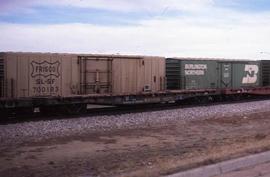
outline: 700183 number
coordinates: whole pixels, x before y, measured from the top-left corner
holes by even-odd
[[[48,87],[44,86],[39,86],[41,87],[33,87],[34,94],[54,94],[59,92],[59,87],[57,86],[46,86]]]

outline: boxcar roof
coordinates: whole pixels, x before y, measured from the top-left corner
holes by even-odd
[[[260,60],[250,59],[234,59],[218,58],[204,58],[188,57],[172,57],[170,58],[166,58],[169,59],[184,60],[203,61],[237,61],[235,62],[240,61],[240,62],[243,61],[258,61]]]
[[[166,57],[155,56],[137,55],[130,55],[112,54],[95,54],[77,53],[52,53],[32,52],[0,52],[0,54],[13,55],[66,55],[82,57],[100,57],[100,58],[104,57],[121,58],[139,59],[147,57],[156,58],[164,58]]]
[[[0,52],[0,55],[7,54],[7,55],[11,54],[16,55],[54,55],[66,55],[84,57],[98,57],[100,58],[105,57],[120,58],[139,59],[147,57],[165,58],[166,57],[156,56],[138,55],[130,55],[112,54],[95,54],[77,53],[53,53],[31,52]],[[235,59],[217,58],[212,58],[194,57],[169,57],[165,59],[169,59],[186,60],[191,60],[196,61],[200,60],[201,61],[239,61],[258,61],[260,60],[250,59]]]

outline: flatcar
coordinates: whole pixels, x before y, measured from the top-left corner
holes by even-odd
[[[10,52],[2,52],[0,55],[0,112],[18,112],[27,110],[31,112],[42,112],[49,111],[53,109],[60,109],[80,111],[86,110],[88,104],[117,105],[129,105],[159,103],[172,103],[193,98],[200,100],[201,97],[210,98],[220,98],[226,96],[253,95],[251,94],[264,95],[270,95],[270,61],[248,60],[211,59],[207,58],[169,58],[154,56],[107,55],[85,54],[32,53]]]

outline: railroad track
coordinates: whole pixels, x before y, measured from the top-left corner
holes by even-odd
[[[12,124],[25,122],[53,120],[69,119],[73,118],[86,117],[90,118],[94,116],[113,115],[117,115],[134,113],[143,112],[160,111],[164,110],[184,108],[204,106],[210,106],[224,104],[241,103],[246,102],[250,102],[264,100],[269,100],[269,97],[265,96],[253,96],[251,97],[246,97],[235,99],[229,99],[231,98],[223,99],[205,99],[204,97],[198,98],[193,98],[181,101],[181,102],[166,104],[150,104],[134,105],[130,105],[110,107],[102,107],[89,109],[85,112],[79,113],[69,113],[61,111],[59,112],[49,112],[45,114],[38,113],[28,114],[11,115],[0,119],[0,125],[8,124]]]

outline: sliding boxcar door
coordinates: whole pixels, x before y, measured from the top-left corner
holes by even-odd
[[[81,94],[98,94],[111,93],[112,89],[112,82],[111,84],[112,76],[112,59],[108,58],[91,57],[87,57],[83,56],[84,57],[79,57],[80,69],[80,90]]]
[[[221,70],[220,75],[220,88],[231,88],[232,86],[232,64],[230,63],[220,63],[220,72]]]

